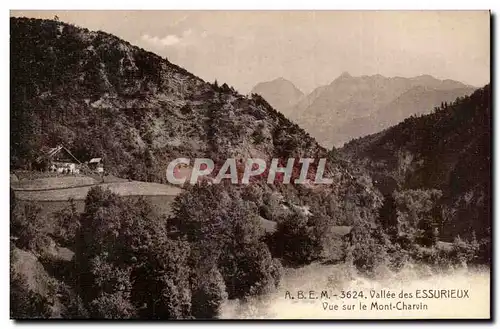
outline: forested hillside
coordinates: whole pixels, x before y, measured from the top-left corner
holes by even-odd
[[[491,138],[491,87],[487,85],[467,97],[462,97],[450,104],[444,104],[440,107],[435,108],[432,114],[409,118],[395,126],[373,135],[351,141],[341,151],[349,160],[367,169],[374,180],[375,184],[385,195],[389,195],[395,191],[413,189],[437,189],[442,191],[442,225],[440,235],[452,240],[454,236],[470,237],[474,231],[478,238],[491,236],[491,165],[492,161]]]
[[[167,161],[180,156],[186,157],[205,156],[214,159],[225,159],[230,156],[267,158],[306,155],[313,157],[324,152],[308,134],[278,113],[258,96],[244,97],[225,84],[207,83],[165,59],[130,44],[104,32],[93,32],[56,21],[12,18],[11,24],[11,126],[17,128],[12,130],[11,168],[30,168],[42,146],[53,146],[62,143],[72,150],[76,157],[84,161],[94,157],[103,157],[111,173],[142,180],[161,181]]]
[[[13,281],[11,317],[116,318],[217,318],[220,304],[228,299],[240,299],[265,293],[279,284],[282,266],[299,266],[316,261],[341,261],[347,256],[344,234],[337,234],[335,226],[353,227],[370,238],[382,199],[367,175],[318,145],[314,139],[274,109],[259,95],[243,96],[224,83],[207,83],[165,59],[103,32],[93,32],[57,21],[20,18],[11,18],[11,169],[46,170],[37,160],[43,148],[63,144],[83,161],[96,157],[104,158],[107,172],[123,178],[165,183],[165,169],[173,158],[211,157],[218,166],[228,158],[328,158],[325,176],[333,179],[333,184],[320,186],[268,184],[263,179],[247,186],[229,184],[189,186],[177,197],[171,216],[167,217],[142,198],[125,199],[98,187],[92,188],[86,197],[83,211],[78,211],[70,199],[66,209],[52,213],[27,200],[18,200],[11,189],[11,274]],[[263,230],[263,221],[273,222],[274,230]],[[363,260],[368,257],[355,248],[354,255]]]

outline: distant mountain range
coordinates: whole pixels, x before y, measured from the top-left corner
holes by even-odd
[[[258,84],[252,91],[261,95],[273,106],[307,131],[323,145],[329,148],[333,146],[340,146],[349,140],[380,131],[413,115],[420,115],[429,113],[443,102],[450,102],[459,97],[471,94],[475,88],[454,80],[440,80],[428,75],[423,75],[411,78],[395,77],[390,78],[378,75],[354,77],[345,71],[328,85],[319,87],[308,95],[298,97],[301,92],[291,82],[281,78],[268,82]]]

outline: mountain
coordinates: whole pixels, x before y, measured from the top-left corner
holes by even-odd
[[[314,89],[311,93],[304,96],[296,103],[288,107],[281,109],[281,112],[285,114],[288,118],[297,118],[297,113],[301,113],[305,111],[321,94],[328,86],[321,86]]]
[[[354,77],[345,72],[327,86],[323,86],[314,91],[314,95],[306,97],[307,101],[302,101],[293,108],[286,111],[290,118],[301,126],[326,147],[339,146],[351,139],[379,131],[381,127],[385,128],[413,114],[419,114],[431,109],[435,106],[439,106],[442,101],[450,101],[459,96],[470,94],[474,89],[460,82],[449,80],[440,80],[428,75],[409,78],[395,77],[389,78],[378,75]]]
[[[282,111],[284,114],[283,110],[292,106],[296,104],[300,100],[304,97],[304,93],[301,91],[290,81],[280,77],[276,79],[271,81],[258,83],[252,90],[251,93],[259,94],[272,106],[279,111]]]
[[[110,34],[90,31],[56,21],[19,18],[12,18],[11,23],[11,126],[18,128],[12,130],[11,167],[29,167],[42,147],[64,144],[78,158],[83,160],[101,156],[113,174],[144,180],[162,180],[168,160],[181,156],[195,157],[200,156],[224,160],[228,157],[260,157],[265,158],[307,155],[311,156],[326,152],[308,134],[275,110],[259,96],[245,97],[226,84],[219,85],[208,83],[165,59],[130,44]]]
[[[277,288],[285,266],[297,267],[314,262],[336,263],[346,261],[349,268],[354,265],[360,272],[374,275],[381,269],[401,268],[408,256],[433,264],[437,257],[449,262],[463,262],[461,254],[444,256],[438,240],[429,248],[422,243],[422,235],[415,234],[411,245],[402,246],[383,224],[382,210],[389,199],[387,188],[440,188],[445,194],[445,214],[452,231],[461,234],[472,228],[482,237],[489,224],[490,124],[489,87],[427,116],[408,119],[394,128],[349,144],[345,149],[327,151],[302,129],[276,110],[259,94],[244,97],[226,84],[208,83],[166,59],[104,32],[95,32],[57,21],[21,18],[10,18],[10,106],[10,164],[12,169],[48,169],[39,156],[43,149],[63,144],[75,156],[83,161],[96,157],[103,158],[107,172],[123,178],[164,183],[166,166],[175,158],[210,158],[218,165],[230,158],[322,158],[328,159],[324,176],[331,178],[333,184],[269,184],[263,179],[247,184],[211,184],[207,181],[191,186],[184,186],[172,205],[170,214],[163,212],[144,198],[123,198],[100,186],[93,186],[88,192],[82,213],[70,198],[66,209],[54,212],[52,202],[36,204],[30,199],[18,199],[12,187],[10,193],[11,277],[11,318],[66,318],[173,319],[220,318],[221,305],[267,294]],[[398,209],[402,224],[418,233],[427,218],[415,221],[411,209]],[[306,99],[313,106],[331,86]],[[372,112],[367,106],[352,111],[364,115]],[[337,81],[347,91],[350,82]],[[372,185],[372,176],[385,197]],[[473,250],[466,255],[468,261],[475,255]],[[351,76],[344,75],[339,80],[352,80]],[[263,221],[271,228],[264,232]]]
[[[318,186],[303,195],[310,201],[300,201],[312,207],[313,203],[333,214],[339,223],[350,224],[358,217],[350,214],[355,209],[342,202],[346,195],[352,195],[353,200],[366,197],[367,213],[375,211],[380,198],[369,181],[357,181],[349,164],[339,163],[306,132],[272,107],[259,95],[243,96],[226,84],[208,83],[158,55],[148,52],[114,36],[103,32],[94,32],[57,21],[21,18],[11,18],[11,135],[11,168],[33,169],[42,148],[63,144],[82,162],[95,157],[103,158],[108,173],[121,177],[150,182],[166,182],[165,168],[174,159],[199,157],[213,159],[217,167],[230,158],[260,158],[268,161],[272,158],[329,158],[326,174],[334,178],[334,185]],[[312,194],[327,193],[326,199],[335,199],[335,205],[313,201]],[[357,192],[353,187],[359,185],[363,193]]]
[[[257,178],[252,184],[210,184],[206,181],[194,186],[184,186],[171,208],[171,213],[163,212],[144,198],[123,198],[100,186],[93,186],[88,192],[82,214],[71,201],[66,210],[54,212],[52,205],[44,204],[46,215],[30,200],[19,200],[11,188],[11,250],[29,261],[31,268],[19,267],[25,261],[12,258],[11,317],[183,319],[217,317],[222,302],[262,294],[277,286],[282,270],[281,259],[288,264],[341,260],[347,254],[335,227],[348,226],[370,227],[366,223],[374,223],[383,199],[368,177],[323,148],[306,132],[272,107],[259,95],[243,96],[226,84],[208,83],[166,59],[104,32],[94,32],[57,21],[21,18],[10,19],[10,106],[10,169],[47,170],[48,163],[39,160],[43,149],[62,144],[82,162],[95,157],[103,158],[106,172],[122,178],[166,184],[166,167],[175,158],[211,158],[217,167],[230,158],[261,158],[269,165],[271,158],[313,158],[316,166],[318,157],[328,159],[323,177],[330,177],[333,184],[268,184],[266,180]],[[71,258],[62,260],[48,253],[49,248],[59,250],[60,244],[70,248]],[[264,232],[263,222],[275,230]],[[40,280],[30,280],[35,274]]]
[[[440,189],[443,194],[443,234],[450,239],[455,236],[469,237],[473,231],[480,237],[488,236],[491,225],[491,121],[491,89],[488,85],[465,97],[461,97],[451,104],[445,104],[430,114],[418,117],[407,118],[401,123],[376,134],[354,140],[346,144],[340,151],[347,159],[368,170],[374,180],[375,184],[386,196],[397,190],[414,189]]]
[[[444,102],[449,103],[454,101],[458,98],[472,93],[475,88],[468,87],[445,90],[438,90],[423,86],[417,86],[408,90],[398,97],[369,116],[352,119],[332,132],[333,139],[341,143],[347,142],[354,138],[378,132],[398,123],[413,115],[420,115],[429,114],[434,108]]]

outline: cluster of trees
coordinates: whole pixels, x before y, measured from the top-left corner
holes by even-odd
[[[428,190],[437,189],[442,191],[442,209],[443,225],[440,236],[450,242],[458,235],[469,240],[472,240],[472,232],[476,232],[478,241],[490,237],[489,230],[491,226],[491,103],[491,85],[486,85],[469,96],[457,98],[453,103],[444,103],[431,114],[408,118],[399,124],[375,135],[367,136],[350,142],[340,151],[351,161],[360,167],[364,167],[378,182],[377,186],[384,194],[389,195],[396,189]]]
[[[399,267],[406,261],[410,259],[421,261],[435,265],[444,266],[464,264],[490,263],[490,239],[477,240],[474,230],[470,238],[462,239],[458,234],[452,242],[441,242],[442,230],[447,227],[443,215],[443,208],[442,191],[435,189],[410,189],[408,190],[397,190],[385,197],[384,204],[379,210],[378,225],[374,231],[380,237],[379,244],[384,249],[370,255],[374,256],[383,254],[387,264]]]
[[[264,240],[264,236],[254,204],[229,191],[227,186],[196,186],[180,195],[174,204],[174,215],[171,219],[158,215],[149,202],[142,198],[134,200],[123,199],[107,190],[97,187],[91,189],[86,198],[84,211],[79,215],[72,206],[56,215],[58,229],[49,234],[38,225],[37,211],[15,211],[12,234],[20,237],[16,241],[17,247],[32,251],[39,250],[38,255],[43,254],[49,243],[29,244],[25,242],[52,238],[73,248],[75,253],[67,283],[80,301],[70,314],[64,313],[69,317],[163,319],[212,318],[217,316],[221,305],[227,299],[241,299],[271,291],[278,285],[282,270],[281,262],[273,257]],[[47,317],[44,312],[33,313],[34,308],[44,310],[44,297],[36,295],[27,302],[13,302],[14,314]],[[11,295],[17,301],[27,287],[25,283],[19,289],[14,285]],[[21,221],[16,217],[27,217],[30,221]]]
[[[231,184],[210,185],[204,182],[190,187],[178,196],[173,206],[173,215],[169,218],[158,215],[152,205],[143,198],[125,199],[99,187],[92,188],[87,195],[83,213],[78,213],[73,203],[66,209],[55,214],[55,229],[48,233],[38,209],[29,204],[17,205],[13,195],[11,229],[17,247],[31,251],[45,261],[44,252],[52,239],[75,250],[75,258],[66,267],[67,274],[54,285],[64,309],[58,315],[73,318],[107,318],[172,319],[217,317],[221,305],[228,299],[242,299],[270,292],[278,286],[282,273],[282,263],[287,266],[301,266],[317,261],[346,261],[365,273],[373,273],[381,264],[397,268],[410,259],[438,264],[453,264],[485,261],[489,256],[481,252],[488,241],[466,240],[457,237],[451,247],[440,248],[437,240],[440,224],[440,190],[407,190],[394,192],[380,208],[377,221],[359,216],[345,233],[335,232],[331,217],[305,211],[303,207],[286,202],[281,194],[255,185],[240,189]],[[52,317],[55,294],[43,296],[30,290],[22,276],[11,269],[12,282],[11,297],[14,317]],[[261,217],[272,219],[278,223],[274,232],[265,232],[261,224]]]

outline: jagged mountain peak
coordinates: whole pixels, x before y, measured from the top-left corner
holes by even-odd
[[[250,92],[259,94],[267,100],[273,107],[282,112],[285,109],[296,104],[298,102],[304,97],[304,93],[298,88],[290,81],[282,77],[279,77],[275,79],[270,81],[258,83]]]

